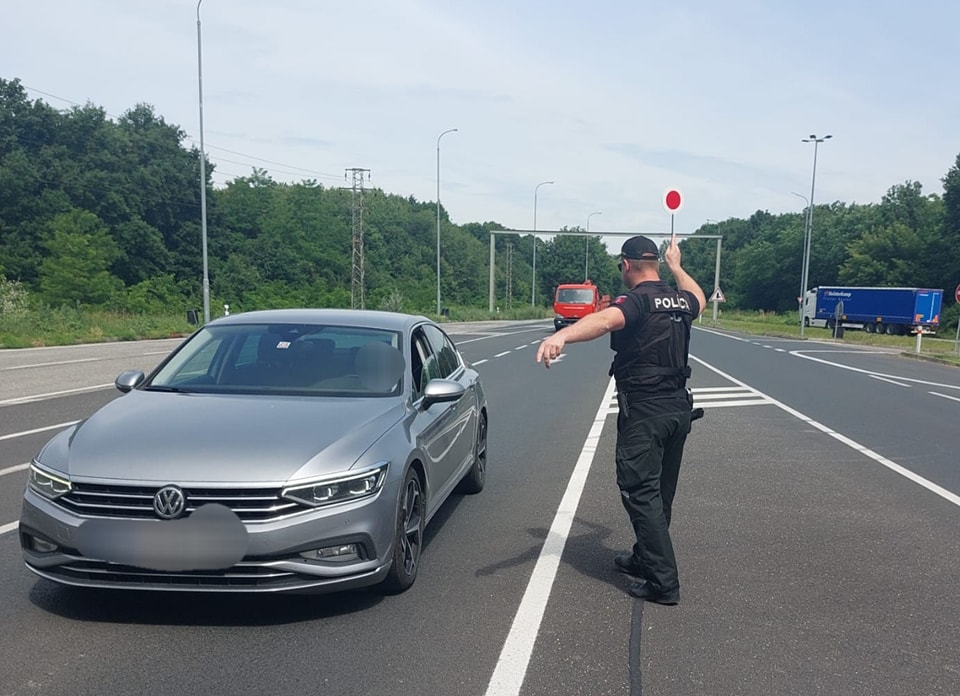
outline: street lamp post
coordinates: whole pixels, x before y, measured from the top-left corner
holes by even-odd
[[[818,145],[833,137],[831,135],[827,135],[821,138],[812,133],[808,138],[802,139],[802,142],[808,143],[810,142],[814,143],[814,152],[812,176],[811,191],[808,210],[807,221],[807,229],[805,239],[804,264],[802,275],[802,289],[801,298],[805,297],[807,291],[808,281],[813,214],[816,169]],[[804,328],[802,319],[801,317],[800,328],[800,332],[801,338],[804,334]]]
[[[590,213],[587,217],[586,228],[587,235],[585,245],[585,271],[584,276],[585,280],[589,278],[588,268],[589,254],[589,240],[590,218],[595,215],[600,215],[603,213],[599,211]]]
[[[534,234],[533,241],[532,272],[531,302],[531,306],[535,308],[536,265],[536,260],[537,238],[536,234],[537,228],[537,197],[538,191],[541,186],[555,183],[552,181],[545,181],[536,185],[535,189],[534,206],[533,229]]]
[[[436,299],[437,305],[436,310],[438,318],[441,313],[441,296],[440,281],[441,277],[440,254],[440,228],[441,214],[440,191],[440,142],[443,136],[449,133],[458,131],[457,127],[443,131],[437,138],[437,228],[436,251]]]
[[[198,0],[197,9],[198,72],[199,108],[199,128],[200,150],[199,154],[200,172],[202,247],[202,271],[203,275],[202,282],[204,322],[209,324],[210,318],[210,295],[208,265],[207,228],[205,159],[203,120],[202,58],[200,7],[203,0]]]
[[[799,298],[799,313],[800,335],[804,336],[804,319],[803,321],[805,296],[806,290],[804,276],[804,270],[807,265],[807,256],[808,250],[807,243],[808,225],[810,210],[809,199],[801,194],[792,191],[791,194],[797,196],[805,201],[804,232],[802,243],[801,283]]]

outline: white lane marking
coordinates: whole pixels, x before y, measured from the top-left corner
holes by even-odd
[[[615,390],[615,381],[611,379],[597,412],[534,568],[485,694],[489,696],[518,696],[520,692],[562,555],[593,460],[606,418],[606,406]]]
[[[695,328],[699,331],[723,337],[742,342],[746,342],[751,343],[752,341],[748,339],[725,333],[718,331],[704,328],[697,326],[693,328]]]
[[[511,353],[511,351],[505,351],[495,355],[494,358],[497,358],[502,357]]]
[[[98,343],[77,344],[64,346],[43,346],[12,349],[17,351],[18,353],[32,351],[48,351],[76,349],[105,346],[120,345],[131,346],[131,341],[107,341]],[[136,342],[145,346],[154,343],[164,343],[172,341],[182,341],[186,340],[187,336],[165,339],[150,339]],[[161,351],[156,354],[166,354],[171,351]]]
[[[899,349],[885,349],[873,347],[875,348],[851,349],[813,349],[803,351],[809,353],[826,353],[870,355],[895,355],[901,352]]]
[[[10,467],[4,469],[0,469],[0,476],[1,476],[19,471],[25,470],[29,468],[29,463],[22,464]]]
[[[725,400],[747,397],[754,397],[763,400],[763,396],[752,390],[737,388],[737,391],[719,392],[701,392],[695,389],[693,391],[695,402]]]
[[[775,348],[774,350],[777,352],[787,352],[787,350],[782,348]]]
[[[859,373],[878,377],[882,377],[911,383],[943,388],[960,390],[960,385],[953,385],[910,378],[854,367],[841,364],[804,354],[805,351],[790,351],[790,354],[808,360]]]
[[[702,394],[720,392],[742,392],[744,388],[737,386],[735,387],[708,387],[694,388],[694,394]]]
[[[14,366],[0,368],[0,371],[6,371],[42,367],[62,365],[90,362],[105,360],[105,358],[85,358],[79,359],[40,363]]]
[[[480,360],[471,362],[471,365],[474,366],[480,365],[487,362],[489,360],[487,359],[482,359]]]
[[[881,455],[820,423],[771,397],[750,387],[745,383],[725,373],[691,354],[692,359],[724,378],[764,396],[771,403],[809,425],[817,429],[894,472],[923,487],[931,492],[960,507],[960,496],[955,494],[886,458]]]
[[[740,406],[748,406],[770,404],[772,403],[758,395],[758,398],[752,399],[723,401],[706,403],[702,403],[695,400],[694,405],[697,407],[702,407],[706,409],[713,408],[718,408]]]
[[[874,374],[870,374],[869,377],[877,380],[882,381],[902,387],[909,388],[911,385],[885,378]]]
[[[882,373],[872,370],[857,368],[814,357],[808,353],[835,353],[865,355],[897,355],[900,350],[888,350],[871,348],[862,350],[852,349],[847,350],[835,349],[805,349],[788,351],[790,355],[851,371],[874,376],[937,387],[960,390],[960,385],[952,385],[915,379]],[[752,342],[750,340],[713,330],[695,327],[700,331],[742,342]]]
[[[0,535],[10,532],[17,528],[19,524],[19,520],[0,526]]]
[[[26,431],[0,436],[0,441],[21,437],[47,431],[57,429],[62,429],[80,422],[78,419],[74,421],[66,422]]]
[[[749,387],[736,386],[732,387],[710,387],[692,388],[694,399],[694,406],[706,409],[729,407],[769,405],[775,405],[770,399],[763,394]],[[607,415],[619,414],[619,408],[615,394],[608,406]]]
[[[508,336],[520,333],[535,331],[543,331],[545,327],[543,325],[527,329],[522,329],[515,331],[502,332],[492,333],[476,338],[464,340],[458,340],[454,342],[457,346],[464,344],[496,337]],[[534,342],[535,343],[539,343],[539,340]],[[455,333],[453,330],[451,333]]]
[[[960,398],[952,396],[941,394],[940,393],[931,391],[932,392],[927,392],[932,395],[933,395],[947,399],[956,401],[960,402]]]
[[[526,343],[525,345],[521,345],[515,348],[514,350],[521,350],[527,347]]]
[[[530,345],[537,345],[546,339],[539,339],[530,343]]]
[[[0,401],[0,406],[28,403],[70,394],[95,391],[115,386],[111,383],[78,388],[41,394],[5,400]]]

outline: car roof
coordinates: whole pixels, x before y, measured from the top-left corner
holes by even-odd
[[[209,325],[221,325],[259,323],[280,324],[290,323],[319,324],[375,328],[408,332],[416,325],[423,322],[434,323],[424,316],[373,310],[297,308],[299,309],[277,309],[252,311],[221,317],[213,321]]]

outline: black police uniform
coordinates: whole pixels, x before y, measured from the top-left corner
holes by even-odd
[[[679,592],[679,581],[674,551],[668,530],[685,440],[690,430],[692,401],[685,384],[690,372],[687,362],[692,321],[700,312],[699,302],[693,293],[675,288],[663,281],[643,281],[626,294],[616,297],[610,305],[622,309],[626,322],[624,328],[611,334],[611,346],[616,352],[611,371],[616,380],[619,409],[616,451],[617,481],[623,503],[636,534],[633,556],[651,590],[657,594],[672,595]]]

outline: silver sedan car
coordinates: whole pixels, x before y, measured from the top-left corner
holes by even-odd
[[[31,463],[19,529],[26,566],[41,577],[66,585],[137,589],[195,591],[320,592],[375,585],[392,594],[409,588],[417,577],[426,525],[452,492],[477,493],[483,488],[486,474],[487,404],[478,374],[465,362],[453,342],[437,325],[424,317],[369,311],[303,309],[250,312],[217,319],[198,330],[147,376],[136,370],[122,373],[115,384],[125,394],[49,441]]]

